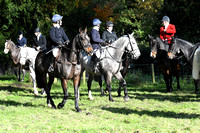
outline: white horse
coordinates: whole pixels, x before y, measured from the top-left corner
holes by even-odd
[[[13,61],[15,64],[20,63],[21,65],[25,65],[27,61],[29,65],[29,67],[30,75],[32,79],[34,90],[34,94],[37,95],[38,95],[38,92],[36,86],[35,68],[35,61],[36,57],[39,52],[37,51],[33,48],[28,47],[24,47],[18,48],[11,40],[7,40],[5,43],[5,47],[4,52],[6,55],[10,50],[11,54],[11,58],[12,56]]]
[[[198,80],[200,79],[200,47],[195,51],[193,61],[192,71],[192,75],[193,79]]]
[[[80,52],[80,60],[82,67],[82,71],[87,70],[88,74],[89,72],[88,87],[88,95],[91,100],[93,99],[91,92],[91,85],[93,78],[94,80],[94,75],[103,75],[105,79],[106,84],[106,88],[108,88],[109,94],[109,100],[112,101],[113,101],[111,94],[111,89],[112,91],[111,85],[112,77],[114,76],[119,80],[121,85],[124,89],[124,100],[126,101],[129,99],[127,90],[126,86],[126,82],[122,76],[120,71],[122,68],[122,56],[126,51],[131,57],[131,59],[138,59],[141,54],[136,42],[135,38],[131,35],[126,35],[121,37],[114,42],[113,41],[112,46],[107,46],[97,50],[96,52],[96,56],[97,56],[99,60],[98,65],[99,70],[96,73],[92,70],[94,70],[94,66],[92,61],[91,60],[91,56],[89,56],[84,52]]]

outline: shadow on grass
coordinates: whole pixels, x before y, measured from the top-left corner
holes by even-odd
[[[184,119],[188,119],[199,118],[200,116],[199,114],[195,114],[181,113],[177,113],[169,111],[157,111],[141,110],[136,110],[125,108],[119,108],[115,107],[117,108],[111,107],[103,107],[100,109],[104,110],[109,111],[113,113],[117,113],[126,115],[133,114],[137,114],[141,116],[144,115],[146,115],[154,117],[160,117],[173,118]]]
[[[15,107],[20,106],[34,107],[38,107],[38,104],[37,106],[32,104],[31,102],[22,103],[11,100],[0,100],[0,105],[11,106],[17,106]],[[44,107],[44,106],[43,105],[43,107]]]
[[[198,95],[194,96],[196,95],[181,95],[183,96],[177,95],[168,95],[152,94],[144,94],[134,93],[133,95],[135,96],[131,96],[129,95],[130,98],[142,100],[142,101],[146,99],[152,99],[160,101],[167,101],[165,100],[177,103],[182,102],[199,102],[200,100],[200,96]]]
[[[1,76],[0,79],[1,80],[3,81],[8,80],[17,80],[17,77],[15,76]]]

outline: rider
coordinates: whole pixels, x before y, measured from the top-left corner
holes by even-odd
[[[107,20],[106,25],[107,30],[104,31],[102,35],[102,39],[108,43],[110,43],[110,44],[116,40],[117,40],[117,36],[115,32],[113,31],[113,27],[114,25],[112,21],[108,21]]]
[[[42,51],[46,49],[46,40],[45,36],[42,35],[41,32],[39,28],[36,28],[34,32],[35,36],[34,39],[33,37],[34,42],[32,46],[34,48],[38,51]]]
[[[23,36],[23,32],[20,30],[18,32],[18,38],[17,39],[18,45],[16,46],[21,47],[26,47],[27,41],[27,39]]]
[[[171,24],[170,25],[170,20],[168,16],[164,16],[162,19],[163,26],[161,27],[160,28],[160,35],[159,35],[162,40],[163,41],[167,44],[166,47],[166,51],[168,51],[169,47],[170,47],[175,43],[174,36],[175,32],[176,34],[176,30],[175,25]]]
[[[91,62],[92,60],[94,65],[94,69],[95,73],[97,70],[97,66],[96,68],[98,59],[96,55],[97,54],[95,54],[97,50],[101,48],[103,46],[107,45],[109,44],[105,42],[105,41],[100,38],[100,36],[99,31],[101,22],[100,20],[96,18],[96,19],[93,20],[93,28],[91,32],[91,42],[94,52],[93,57],[92,55]]]
[[[52,48],[58,47],[60,45],[68,45],[69,41],[70,42],[65,32],[61,26],[62,24],[62,18],[64,17],[58,14],[54,14],[56,15],[53,15],[52,19],[53,25],[51,28],[49,32],[50,32],[50,37],[52,41]],[[53,72],[54,70],[55,59],[56,59],[59,55],[57,55],[56,58],[53,58],[50,62],[50,66],[48,70],[49,72]]]

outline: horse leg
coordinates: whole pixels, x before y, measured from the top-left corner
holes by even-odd
[[[88,96],[90,100],[94,100],[93,96],[92,98],[91,89],[92,81],[94,78],[94,76],[90,74],[89,73],[89,77],[87,82],[88,92]]]
[[[105,96],[104,91],[102,86],[102,82],[101,75],[98,81],[101,91],[101,96]]]
[[[195,93],[199,93],[199,86],[200,80],[195,80],[194,78],[195,89]]]
[[[169,92],[169,77],[165,74],[163,74],[164,79],[166,84],[166,91]]]
[[[30,75],[32,79],[34,90],[34,94],[37,95],[38,95],[38,92],[36,86],[36,77],[34,69],[30,66],[29,65]]]
[[[75,108],[77,111],[78,112],[82,111],[81,110],[78,105],[79,103],[79,84],[81,76],[80,75],[78,76],[73,79],[74,85],[74,89],[75,103]]]
[[[23,74],[21,82],[22,81],[24,81],[24,77],[25,77],[26,70],[22,68],[22,76]]]
[[[177,86],[177,90],[180,91],[181,90],[180,87],[179,78],[179,74],[176,74]]]
[[[170,73],[169,78],[169,91],[171,94],[172,90],[172,75]]]
[[[67,80],[63,78],[61,79],[61,83],[63,91],[64,97],[61,103],[59,103],[57,107],[60,109],[63,108],[66,102],[68,97],[67,84]]]
[[[127,100],[128,102],[129,98],[127,90],[127,86],[126,82],[122,76],[120,72],[119,71],[116,75],[115,73],[116,78],[120,81],[120,86],[122,86],[124,90],[124,95],[126,96],[123,97],[126,102]],[[118,95],[119,97],[119,92]]]
[[[109,101],[113,102],[114,101],[111,94],[112,89],[111,84],[112,74],[111,73],[107,73],[107,75],[104,75],[104,76],[106,83],[106,88],[108,88],[109,96]]]
[[[49,81],[47,85],[46,84],[45,89],[47,96],[47,104],[48,106],[56,109],[56,107],[52,99],[50,94],[51,88],[52,85],[54,81],[54,77],[53,76],[49,76]],[[46,73],[45,76],[46,78]],[[45,80],[46,82],[46,79]]]
[[[21,81],[21,65],[19,63],[18,68],[18,81]]]

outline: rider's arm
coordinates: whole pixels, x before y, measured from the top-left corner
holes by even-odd
[[[172,34],[176,33],[175,25],[170,24],[167,28],[166,33],[171,33]]]
[[[69,39],[66,34],[62,27],[60,27],[62,33],[62,37],[63,37],[65,41],[69,41]]]
[[[162,40],[164,40],[164,27],[161,27],[160,30],[160,34],[159,35]]]

